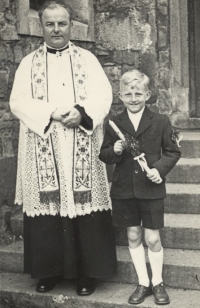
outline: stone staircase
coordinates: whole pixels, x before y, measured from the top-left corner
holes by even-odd
[[[168,195],[166,199],[165,218],[165,228],[161,233],[163,245],[165,249],[164,262],[164,279],[171,301],[168,307],[179,308],[200,308],[200,158],[200,132],[183,132],[183,139],[181,143],[182,158],[170,173],[167,178],[167,189]],[[129,255],[127,244],[126,230],[119,228],[115,229],[118,264],[118,271],[117,276],[110,280],[98,282],[97,288],[94,294],[88,297],[79,297],[76,295],[74,282],[64,281],[57,285],[53,291],[43,295],[35,292],[35,281],[28,276],[23,274],[23,245],[20,235],[22,235],[23,224],[21,212],[12,217],[11,222],[12,230],[16,235],[17,240],[6,246],[0,248],[0,308],[7,308],[13,307],[20,308],[30,307],[39,308],[47,307],[53,308],[62,307],[79,308],[77,307],[96,308],[124,308],[132,306],[126,302],[128,298],[133,291],[133,284],[137,283],[136,274]],[[136,306],[149,308],[158,307],[154,302],[153,296],[149,296],[142,304]],[[149,272],[150,271],[149,264],[147,263]]]

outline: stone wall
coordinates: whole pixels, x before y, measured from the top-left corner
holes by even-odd
[[[114,97],[113,104],[110,113],[111,115],[119,113],[124,107],[118,97],[119,85],[119,80],[122,74],[126,71],[133,68],[138,68],[146,73],[151,79],[151,84],[152,96],[148,103],[151,108],[159,112],[168,114],[171,118],[177,112],[176,107],[172,102],[171,93],[170,59],[169,6],[169,0],[94,0],[95,20],[95,42],[75,42],[79,45],[90,50],[97,56],[103,67],[112,85]],[[10,112],[8,103],[16,69],[23,57],[38,47],[43,40],[37,36],[18,35],[17,30],[16,1],[12,0],[1,0],[0,3],[0,175],[0,206],[5,199],[9,204],[13,204],[14,197],[16,170],[16,163],[18,139],[18,122]]]
[[[125,0],[113,0],[109,1],[103,0],[95,0],[95,52],[104,67],[107,74],[113,86],[114,96],[114,100],[111,113],[116,113],[123,108],[117,94],[119,90],[119,77],[126,71],[133,68],[137,68],[141,70],[149,76],[151,80],[151,84],[152,96],[147,104],[154,110],[163,113],[172,114],[172,104],[170,94],[170,68],[169,35],[169,5],[168,0],[135,0],[131,1]]]
[[[38,37],[32,37],[18,36],[17,31],[17,23],[15,1],[13,0],[1,0],[0,3],[0,206],[6,202],[10,205],[12,205],[14,200],[16,173],[17,156],[19,123],[18,122],[11,113],[9,107],[9,99],[14,79],[15,71],[23,57],[38,47],[41,41]]]

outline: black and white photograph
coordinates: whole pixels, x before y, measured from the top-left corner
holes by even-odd
[[[200,308],[200,0],[0,0],[0,308],[154,308],[162,306],[173,308]]]

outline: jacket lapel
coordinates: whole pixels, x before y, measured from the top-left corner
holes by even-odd
[[[151,120],[154,116],[152,112],[150,111],[148,107],[145,106],[145,110],[144,111],[140,122],[139,125],[138,129],[135,135],[136,138],[147,129],[152,125],[152,121]]]
[[[153,112],[151,112],[149,108],[145,106],[145,109],[142,116],[137,132],[136,133],[133,125],[129,118],[127,111],[127,109],[126,109],[116,118],[115,122],[119,129],[123,129],[123,130],[136,138],[152,125],[152,121],[151,121],[154,116]]]
[[[136,133],[133,125],[128,116],[127,109],[126,109],[117,117],[115,122],[119,129],[123,129],[123,131],[125,131],[130,134],[130,135],[135,136]]]

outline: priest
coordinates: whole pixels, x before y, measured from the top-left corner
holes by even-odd
[[[70,30],[72,26],[72,9],[64,0],[45,1],[39,12],[44,39],[44,43],[35,51],[31,53],[22,60],[16,73],[10,100],[11,111],[20,121],[20,128],[16,193],[15,203],[23,204],[24,222],[24,273],[30,273],[32,278],[38,278],[36,289],[39,292],[47,292],[53,289],[60,278],[77,278],[77,295],[88,295],[94,292],[96,278],[112,277],[116,271],[116,255],[113,230],[111,224],[111,208],[107,178],[105,167],[98,159],[99,150],[102,142],[102,123],[110,108],[112,101],[112,93],[110,84],[101,66],[95,56],[90,52],[74,45],[70,40]]]

